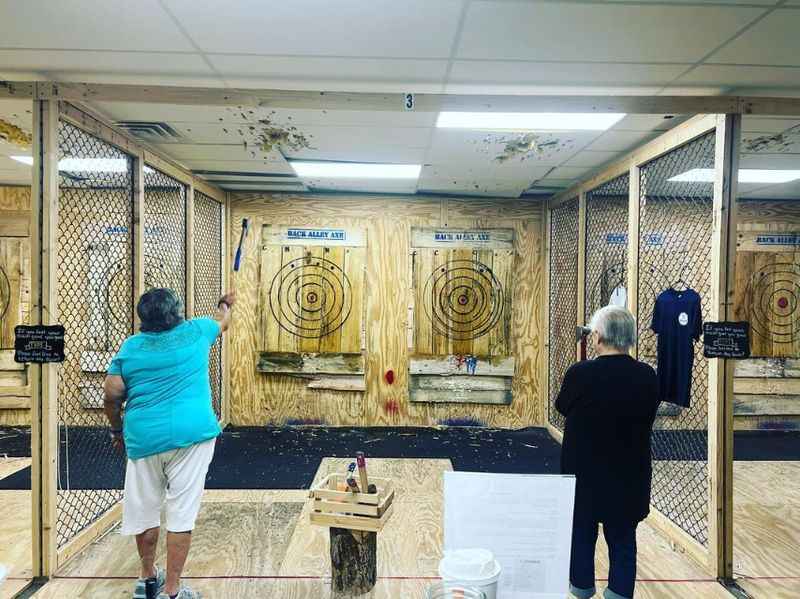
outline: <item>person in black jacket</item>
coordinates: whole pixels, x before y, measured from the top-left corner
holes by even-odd
[[[636,527],[649,513],[652,468],[650,439],[658,402],[658,385],[655,371],[649,366],[632,358],[627,352],[636,344],[636,323],[632,314],[624,307],[608,306],[597,311],[590,324],[592,339],[597,355],[595,359],[576,363],[567,370],[556,403],[557,410],[566,417],[561,456],[561,473],[576,475],[576,489],[570,570],[570,590],[576,598],[589,598],[595,595],[594,555],[600,522],[609,550],[610,566],[609,583],[604,595],[608,599],[633,598],[636,569]]]

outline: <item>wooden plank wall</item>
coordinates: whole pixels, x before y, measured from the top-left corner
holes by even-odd
[[[541,318],[543,299],[543,206],[540,202],[486,198],[443,198],[414,196],[251,194],[232,195],[230,238],[234,253],[243,217],[250,219],[251,231],[259,232],[263,224],[289,224],[300,227],[348,227],[366,229],[368,242],[366,262],[366,393],[307,388],[304,381],[286,376],[263,376],[256,372],[257,346],[259,342],[259,289],[260,235],[248,236],[241,270],[230,277],[239,297],[230,339],[231,349],[230,380],[231,389],[230,422],[236,425],[257,425],[299,422],[323,422],[329,425],[430,425],[454,419],[473,419],[489,426],[516,428],[544,423],[543,351],[544,341]],[[515,286],[511,324],[513,350],[517,363],[513,386],[514,399],[511,405],[411,404],[408,400],[408,314],[411,262],[410,227],[513,228],[515,233]],[[384,374],[392,369],[395,381],[389,385]]]
[[[13,361],[14,326],[28,322],[30,311],[31,271],[30,254],[30,241],[31,191],[29,186],[0,186],[0,266],[2,270],[0,284],[0,425],[26,425],[30,423],[30,390],[26,367]]]
[[[795,336],[792,343],[776,343],[753,332],[751,349],[754,356],[761,356],[738,362],[734,384],[734,424],[736,429],[800,429],[800,336]],[[755,241],[756,235],[800,231],[800,200],[770,201],[740,200],[738,204],[738,222],[735,318],[745,320],[747,312],[744,302],[753,300],[746,293],[748,283],[754,272],[776,261],[792,265],[800,272],[800,252],[792,251],[799,248],[759,246]],[[800,309],[791,310],[792,306],[788,306],[790,314],[784,317],[776,315],[779,323],[795,322]],[[783,279],[792,279],[783,275]]]

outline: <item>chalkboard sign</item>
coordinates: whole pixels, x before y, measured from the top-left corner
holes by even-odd
[[[749,322],[742,322],[706,322],[703,326],[704,356],[708,358],[748,358],[750,354]]]
[[[64,362],[64,342],[65,330],[62,325],[38,325],[30,326],[20,325],[15,327],[15,350],[14,361],[20,363],[41,363]]]

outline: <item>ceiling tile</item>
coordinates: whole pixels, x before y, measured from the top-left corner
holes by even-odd
[[[550,2],[473,2],[470,6],[456,58],[482,58],[573,61],[694,62],[729,38],[737,31],[762,13],[762,9],[714,6],[704,7],[672,5],[623,5]]]
[[[21,2],[9,1],[0,3],[0,21],[3,25],[0,47],[9,48],[47,48],[139,51],[143,48],[153,51],[193,51],[193,47],[155,0],[138,0],[134,2],[126,0],[71,0],[67,2],[53,2],[49,0],[26,0]]]
[[[91,73],[92,72],[156,74],[171,73],[177,75],[213,75],[212,71],[198,54],[170,54],[150,52],[77,51],[71,50],[0,50],[0,63],[13,66],[3,68],[12,68],[25,71],[46,71]]]
[[[679,79],[675,84],[680,85],[686,85],[694,83],[705,86],[709,85],[744,88],[751,86],[789,87],[796,88],[800,87],[800,68],[785,67],[710,65],[700,65]],[[798,44],[798,52],[800,52],[800,44]]]
[[[327,0],[311,0],[265,4],[262,0],[236,0],[226,3],[223,28],[221,27],[219,4],[190,0],[167,0],[167,4],[197,44],[206,52],[293,55],[329,55],[336,56],[448,58],[454,38],[462,5],[461,0],[407,0],[401,3],[390,0],[372,0],[368,2],[331,2]]]
[[[483,60],[475,61],[455,60],[448,81],[449,85],[468,84],[507,84],[516,86],[535,85],[572,85],[581,86],[600,85],[623,86],[646,85],[665,85],[684,72],[689,65],[584,63],[569,63]]]
[[[548,178],[573,179],[582,179],[592,172],[592,168],[585,167],[565,166],[561,166],[556,168],[548,174]]]
[[[441,84],[447,69],[447,60],[407,60],[360,58],[292,57],[281,56],[275,57],[210,54],[209,59],[222,76],[234,87],[270,87],[269,83],[296,87],[304,83],[315,89],[331,90],[337,84],[344,89],[353,90],[355,86],[360,88],[365,85],[372,87],[396,87],[400,92],[412,89],[419,92],[418,85]]]
[[[585,150],[579,152],[574,156],[565,162],[563,166],[572,167],[596,168],[612,161],[620,157],[620,152],[612,151],[593,151]]]
[[[509,181],[490,178],[471,180],[468,185],[464,186],[454,183],[448,179],[429,178],[421,179],[417,187],[419,193],[426,193],[471,196],[508,197],[517,198],[528,187],[525,182],[516,183]]]
[[[261,160],[194,160],[190,159],[182,161],[185,166],[191,170],[196,171],[209,171],[227,173],[250,173],[273,174],[289,174],[294,175],[294,171],[288,163],[284,161],[280,162],[269,162]]]
[[[778,9],[767,16],[762,20],[709,58],[709,62],[714,62],[756,65],[791,65],[800,66],[800,14],[799,10],[782,10]]]
[[[645,132],[654,131],[668,131],[687,119],[688,117],[684,115],[667,115],[633,114],[629,114],[622,119],[613,126],[611,130],[628,131],[641,131]],[[664,118],[668,116],[673,118]]]
[[[276,151],[265,153],[253,146],[252,149],[246,148],[241,144],[159,144],[154,146],[174,159],[181,161],[186,160],[221,160],[275,162],[282,162],[283,158]]]
[[[373,193],[397,193],[412,194],[416,192],[417,186],[417,179],[374,179],[322,178],[305,178],[301,179],[311,191],[351,191]]]
[[[572,132],[537,132],[538,142],[542,146],[541,153],[532,152],[524,160],[517,156],[501,161],[496,158],[504,155],[507,143],[519,139],[522,134],[454,129],[436,129],[427,160],[432,164],[458,162],[467,167],[491,168],[496,169],[498,173],[509,173],[539,166],[557,166],[572,156],[581,148],[598,136],[597,132],[576,131]]]
[[[785,117],[783,118],[746,115],[742,117],[742,131],[748,134],[753,133],[757,134],[774,133],[780,133],[794,127],[800,127],[800,116],[796,117]]]
[[[625,152],[631,150],[640,145],[658,136],[660,133],[656,131],[648,132],[624,131],[619,131],[609,130],[604,133],[589,145],[586,149],[596,151]]]

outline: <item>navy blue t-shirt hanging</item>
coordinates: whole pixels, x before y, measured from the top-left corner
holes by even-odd
[[[670,288],[658,295],[655,304],[651,328],[658,335],[657,352],[657,371],[659,382],[659,400],[685,407],[690,406],[692,372],[695,352],[693,343],[700,339],[702,328],[701,298],[698,293],[692,289],[681,291]]]

